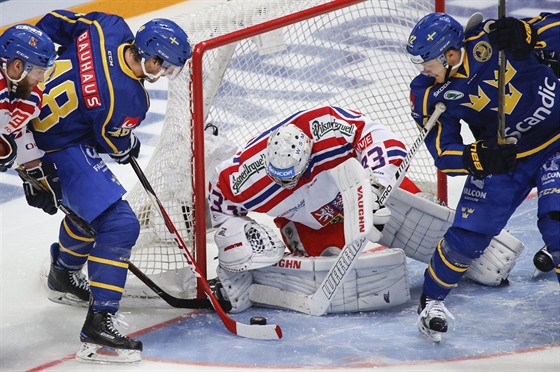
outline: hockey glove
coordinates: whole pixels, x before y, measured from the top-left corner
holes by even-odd
[[[540,50],[535,52],[535,55],[540,64],[544,64],[550,67],[558,78],[560,79],[560,52],[554,51],[544,51]]]
[[[379,203],[379,197],[382,193],[382,185],[381,187],[372,176],[371,184],[374,195],[374,199],[373,222],[374,225],[368,235],[368,240],[374,243],[378,242],[382,237],[382,231],[384,228],[385,224],[389,222],[391,215],[391,211],[387,208]]]
[[[469,174],[476,179],[481,179],[491,174],[503,174],[507,173],[515,168],[516,162],[517,148],[516,139],[512,137],[508,137],[504,145],[493,144],[487,141],[480,140],[471,144],[466,146],[462,156],[465,167]]]
[[[138,158],[141,145],[140,141],[131,133],[130,138],[131,143],[129,148],[125,150],[118,153],[113,154],[109,154],[111,158],[115,161],[120,164],[126,164],[130,163],[130,157]]]
[[[38,190],[29,183],[24,180],[23,186],[27,202],[30,206],[38,208],[51,215],[55,215],[62,200],[62,192],[55,164],[51,163],[44,163],[40,165],[26,170],[29,175],[43,184],[48,191],[44,190]]]
[[[0,172],[5,172],[10,169],[14,162],[16,157],[17,151],[17,147],[15,141],[11,136],[4,134],[0,135],[0,144],[3,148],[5,155],[0,156]]]
[[[497,20],[490,20],[486,22],[484,29],[488,34],[491,45],[499,50],[503,49],[511,52],[515,58],[526,58],[533,50],[537,41],[537,33],[533,27],[527,22],[511,17],[507,17]]]

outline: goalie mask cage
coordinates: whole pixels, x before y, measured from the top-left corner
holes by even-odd
[[[193,46],[193,56],[179,78],[169,82],[167,109],[160,140],[144,172],[204,274],[207,266],[206,239],[212,239],[212,234],[207,231],[206,195],[209,170],[204,166],[212,161],[212,154],[205,150],[205,126],[210,122],[220,130],[217,139],[239,147],[254,136],[297,111],[328,104],[357,110],[386,125],[410,146],[418,135],[418,130],[410,115],[409,84],[418,71],[409,60],[405,48],[410,31],[421,17],[435,10],[443,12],[443,1],[409,0],[233,0],[223,4],[173,18],[187,33]],[[137,182],[127,197],[141,224],[140,237],[132,252],[131,261],[169,292],[184,297],[202,297],[203,293],[196,290],[196,281],[174,239],[141,185]],[[407,175],[425,191],[445,199],[445,183],[440,183],[430,154],[423,148],[415,155]],[[125,293],[132,296],[155,296],[130,276]]]

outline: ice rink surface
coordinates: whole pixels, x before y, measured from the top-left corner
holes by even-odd
[[[13,171],[0,175],[0,223],[1,229],[0,270],[0,371],[169,371],[180,370],[199,371],[274,370],[424,371],[560,371],[560,290],[554,274],[549,273],[533,279],[532,255],[543,245],[536,226],[536,198],[533,194],[516,212],[507,227],[508,231],[522,241],[526,247],[510,276],[510,285],[491,289],[463,279],[445,303],[457,320],[440,345],[434,345],[422,337],[416,329],[416,309],[425,264],[408,260],[412,299],[402,306],[379,312],[312,317],[294,312],[256,308],[231,316],[239,322],[248,323],[251,316],[262,315],[282,327],[284,336],[280,341],[264,341],[244,339],[229,333],[213,311],[187,311],[158,304],[148,307],[128,306],[121,309],[130,327],[121,331],[144,341],[143,361],[137,365],[127,366],[79,364],[73,357],[79,346],[79,332],[87,310],[53,303],[47,299],[45,280],[40,274],[48,267],[48,246],[57,239],[60,215],[49,216],[26,205],[19,179]],[[152,105],[147,119],[135,132],[143,142],[139,163],[146,166],[158,140],[166,108],[167,84],[163,82],[148,86],[152,97]],[[50,10],[44,1],[14,0],[0,1],[0,26],[24,20]],[[496,17],[496,1],[475,1],[447,0],[447,11],[464,23],[473,10],[482,11],[486,17]],[[191,0],[174,6],[127,19],[133,30],[149,19],[156,17],[172,17],[198,7],[206,6],[223,0]],[[560,11],[560,1],[537,1],[509,0],[507,15],[522,17],[535,15],[542,11]],[[129,191],[136,182],[132,169],[109,162],[110,167]],[[85,1],[48,1],[57,6],[69,7]],[[34,10],[34,14],[21,11],[15,4]]]

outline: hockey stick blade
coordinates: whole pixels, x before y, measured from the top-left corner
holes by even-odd
[[[227,315],[220,303],[212,291],[208,282],[201,272],[192,255],[171,219],[135,158],[132,157],[130,163],[140,182],[153,203],[157,208],[169,232],[173,236],[178,248],[183,254],[193,271],[212,306],[220,318],[225,327],[232,333],[239,336],[254,339],[273,340],[282,338],[282,332],[281,327],[275,324],[265,325],[249,325],[242,323],[236,321]]]
[[[205,309],[212,308],[210,301],[198,299],[183,299],[177,298],[169,294],[162,289],[137,267],[132,262],[128,261],[130,271],[166,302],[173,307],[180,308]],[[92,226],[86,221],[78,215],[71,209],[62,203],[59,203],[58,208],[72,220],[74,224],[75,224],[91,237],[95,237],[96,233]],[[16,168],[16,170],[19,176],[35,188],[35,189],[49,192],[44,185],[34,178],[32,177],[20,166]],[[227,301],[219,301],[225,310],[226,311],[231,311],[231,304]]]
[[[128,261],[128,267],[130,271],[167,303],[171,306],[175,308],[202,309],[212,309],[212,305],[210,301],[206,299],[187,299],[175,297],[166,292],[162,289],[135,265],[132,262]],[[218,300],[224,311],[229,312],[231,309],[231,302],[224,300]]]

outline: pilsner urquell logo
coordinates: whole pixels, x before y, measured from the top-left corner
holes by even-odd
[[[242,169],[239,173],[237,177],[232,176],[232,187],[235,192],[238,193],[243,184],[254,174],[265,168],[265,155],[261,154],[260,158],[256,161],[252,163],[248,164],[243,164]]]
[[[355,128],[354,126],[346,123],[340,123],[335,120],[328,122],[321,122],[316,120],[312,122],[313,134],[316,139],[319,139],[327,133],[331,131],[338,130],[343,134],[349,136],[353,135]]]

